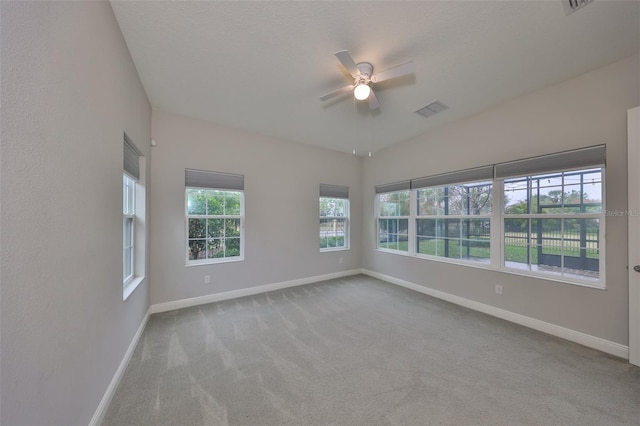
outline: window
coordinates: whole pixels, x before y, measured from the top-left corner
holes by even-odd
[[[199,171],[187,169],[185,176],[186,188],[185,193],[186,203],[187,265],[219,262],[237,260],[243,260],[244,234],[244,177],[240,175],[233,175],[224,173]]]
[[[410,180],[376,187],[377,235],[378,249],[419,257],[559,280],[565,282],[604,288],[604,229],[605,223],[604,184],[605,145],[566,152]]]
[[[144,178],[145,174],[145,161],[140,152],[126,135],[124,135],[123,174],[123,268],[123,301],[127,298],[144,279],[146,258],[145,247],[145,215],[146,207]]]
[[[490,263],[490,237],[492,206],[492,182],[475,182],[471,183],[417,189],[416,194],[417,199],[416,238],[416,253],[425,255]]]
[[[320,223],[319,235],[320,239],[320,251],[343,250],[349,248],[349,220],[350,216],[349,205],[349,194],[348,187],[344,186],[321,184],[320,187],[319,207]]]
[[[520,269],[572,278],[598,281],[600,266],[600,226],[603,221],[602,196],[602,168],[597,168],[535,175],[504,179],[504,229],[503,238],[504,254],[503,265],[507,268]]]
[[[320,197],[320,248],[322,251],[336,249],[345,249],[349,247],[348,234],[349,206],[349,200],[345,199]]]
[[[134,277],[134,268],[135,214],[135,188],[136,182],[125,173],[123,176],[123,285],[127,285]]]
[[[379,195],[377,204],[378,214],[378,248],[406,252],[409,250],[409,225],[410,203],[410,191],[397,191]]]

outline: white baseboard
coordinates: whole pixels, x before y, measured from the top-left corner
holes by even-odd
[[[553,324],[523,315],[440,291],[429,288],[421,285],[369,270],[363,269],[362,273],[372,277],[422,293],[502,319],[577,343],[625,359],[629,360],[629,347],[624,345]]]
[[[128,348],[106,391],[95,412],[89,424],[91,426],[98,426],[102,421],[108,407],[128,365],[149,318],[150,314],[150,308],[145,315]]]
[[[361,269],[350,270],[298,279],[282,282],[263,285],[236,290],[212,294],[191,298],[157,304],[150,306],[150,313],[158,313],[188,307],[231,299],[258,294],[281,289],[303,285],[331,279],[339,278],[363,273]]]

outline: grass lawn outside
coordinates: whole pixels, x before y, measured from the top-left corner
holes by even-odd
[[[472,240],[449,239],[449,247],[448,258],[459,259],[490,259],[490,248],[488,239],[477,238]],[[531,254],[531,264],[538,264],[538,251],[535,245],[531,246],[530,253],[527,253],[526,239],[526,233],[507,233],[505,237],[507,244],[505,244],[505,261],[524,263],[528,263],[528,255]],[[564,252],[555,236],[543,235],[543,254],[580,257],[580,246],[579,235],[565,235]],[[445,257],[445,239],[428,239],[424,238],[419,240],[418,253],[435,256]],[[408,241],[380,242],[378,247],[408,252]],[[596,242],[587,242],[587,258],[598,259],[599,253]],[[536,234],[532,233],[529,241],[536,242]],[[516,240],[518,244],[509,244],[510,240]]]

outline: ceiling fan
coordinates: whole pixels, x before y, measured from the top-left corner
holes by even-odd
[[[324,95],[320,99],[324,101],[339,95],[353,91],[354,97],[358,100],[364,100],[368,99],[370,110],[378,109],[380,105],[376,96],[371,87],[372,84],[414,73],[416,64],[412,61],[390,68],[374,75],[372,63],[364,62],[356,63],[347,50],[343,50],[334,54],[354,79],[354,83],[336,90]]]

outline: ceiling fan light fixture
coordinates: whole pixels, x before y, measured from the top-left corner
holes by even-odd
[[[379,109],[380,105],[376,96],[371,87],[374,84],[391,79],[396,78],[415,73],[415,63],[411,61],[388,69],[373,75],[373,64],[366,62],[356,63],[346,49],[335,53],[335,55],[354,80],[353,83],[335,90],[320,97],[320,100],[324,101],[339,95],[346,94],[352,91],[355,99],[360,101],[368,99],[369,109],[374,110]]]
[[[360,84],[357,84],[354,90],[354,97],[358,100],[364,100],[368,98],[371,92],[371,90],[368,84],[362,83],[358,83]]]

